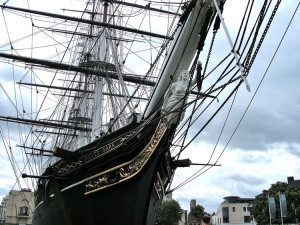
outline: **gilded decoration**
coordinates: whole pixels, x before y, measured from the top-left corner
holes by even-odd
[[[77,161],[75,161],[59,168],[58,173],[60,175],[64,175],[64,174],[76,169],[87,163],[92,161],[120,147],[125,144],[139,132],[135,130],[107,144],[102,147],[95,150],[89,154],[82,157]]]
[[[162,181],[160,176],[158,172],[157,171],[156,179],[154,183],[154,187],[156,192],[159,199],[163,198],[164,194],[164,191]]]
[[[160,142],[167,128],[166,124],[164,122],[160,121],[156,130],[150,141],[146,147],[140,153],[137,157],[130,161],[116,167],[103,172],[97,175],[92,177],[91,180],[87,179],[86,190],[85,194],[89,194],[98,191],[125,181],[133,177],[138,174],[145,165],[153,153]]]
[[[134,137],[139,133],[140,129],[140,127],[144,127],[148,122],[152,120],[155,115],[154,113],[148,120],[143,123],[138,127],[108,143],[100,148],[94,150],[89,154],[83,156],[79,158],[79,160],[71,162],[67,162],[61,161],[61,163],[56,163],[58,164],[54,165],[54,169],[58,171],[58,176],[62,176],[70,172],[79,168],[85,164],[90,162],[124,145],[125,145]]]

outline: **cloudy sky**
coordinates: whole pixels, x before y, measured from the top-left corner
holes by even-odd
[[[300,79],[298,67],[300,62],[300,44],[298,40],[300,29],[300,12],[298,11],[283,42],[279,51],[240,126],[226,149],[219,162],[222,166],[213,168],[173,193],[174,198],[179,200],[183,208],[189,209],[189,200],[195,198],[198,204],[203,205],[208,212],[215,212],[225,196],[233,195],[243,197],[254,197],[264,189],[268,189],[272,183],[279,181],[286,181],[288,176],[292,176],[300,180],[300,133],[299,129],[300,113]],[[281,6],[263,45],[263,49],[255,62],[249,77],[252,92],[248,93],[245,89],[240,92],[231,115],[231,121],[224,130],[216,155],[222,151],[248,104],[258,84],[258,80],[254,76],[262,77],[293,13],[299,1],[284,1]],[[223,123],[222,115],[226,117],[226,110],[205,131],[190,148],[190,152],[185,155],[195,162],[207,162],[217,140],[219,130]],[[174,182],[175,186],[193,172],[195,168],[189,169],[179,169]],[[227,7],[225,10],[225,21],[230,15],[226,14]]]
[[[298,67],[300,63],[300,44],[299,40],[300,28],[300,12],[298,11],[277,55],[254,99],[246,115],[233,138],[225,150],[219,162],[222,166],[213,168],[173,193],[173,197],[178,200],[184,209],[188,209],[190,199],[195,198],[198,204],[203,205],[208,212],[214,212],[225,196],[233,195],[243,197],[254,197],[264,189],[270,188],[270,184],[280,181],[286,181],[287,176],[295,176],[296,179],[300,179],[300,134],[299,130],[300,122],[300,81],[300,76]],[[282,2],[280,7],[258,57],[249,76],[249,82],[251,86],[252,92],[248,93],[242,85],[229,121],[225,129],[215,154],[214,159],[220,154],[231,135],[254,93],[259,81],[266,69],[299,1],[288,0]],[[183,154],[182,158],[190,158],[193,162],[200,163],[207,162],[216,142],[226,114],[226,109],[216,119]],[[9,192],[15,183],[15,179],[4,148],[0,150],[0,198]],[[238,29],[235,17],[242,15],[244,5],[238,0],[227,0],[224,16],[230,32],[234,33]],[[178,169],[173,186],[174,187],[194,172],[198,167]],[[9,110],[4,102],[3,94],[1,91],[1,113],[5,114]],[[226,43],[226,48],[230,48],[224,39],[223,41],[215,44],[216,53],[225,47],[222,43]],[[1,83],[10,78],[4,73],[4,66],[0,65]],[[57,8],[53,3],[48,9]],[[2,23],[0,34],[5,30]],[[224,37],[224,33],[221,29],[219,35]],[[72,4],[77,1],[66,1]],[[0,0],[1,4],[6,1]],[[141,0],[141,4],[146,3]]]

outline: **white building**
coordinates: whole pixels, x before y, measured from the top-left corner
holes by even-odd
[[[32,223],[32,213],[34,206],[34,196],[30,189],[21,189],[21,191],[13,190],[10,191],[8,196],[7,197],[7,198],[2,200],[1,209],[1,219],[5,224],[12,225],[18,225],[22,224],[27,225]]]
[[[212,216],[212,221],[213,225],[235,225],[252,224],[256,224],[251,214],[251,208],[252,210],[251,204],[254,199],[255,198],[241,198],[237,196],[230,196],[224,198],[224,202],[220,204],[219,209],[218,207],[217,213]]]
[[[196,199],[191,199],[190,202],[190,211],[194,208],[196,207]]]
[[[0,224],[4,224],[5,223],[6,215],[6,208],[8,197],[9,196],[5,196],[2,200],[0,207]]]
[[[182,210],[181,220],[180,220],[178,225],[187,225],[188,223],[188,215],[187,210]]]

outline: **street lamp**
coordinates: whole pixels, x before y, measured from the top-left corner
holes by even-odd
[[[292,203],[292,207],[294,208],[295,218],[295,223],[298,224],[297,211],[296,207],[294,203]]]

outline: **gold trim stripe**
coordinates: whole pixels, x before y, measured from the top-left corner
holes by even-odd
[[[70,163],[62,161],[59,163],[54,164],[53,167],[57,170],[59,175],[64,175],[73,171],[77,169],[83,165],[92,161],[93,161],[98,158],[109,153],[123,145],[125,143],[132,139],[141,129],[141,127],[145,126],[149,121],[151,121],[156,114],[154,113],[150,118],[143,122],[141,126],[136,127],[135,129],[128,132],[120,136],[113,139],[107,144],[99,148],[95,149],[90,153],[81,157],[76,161]]]
[[[137,175],[144,167],[152,155],[156,148],[160,142],[168,127],[164,122],[160,121],[155,132],[150,141],[144,149],[133,159],[127,162],[105,171],[90,177],[84,180],[84,182],[90,182],[84,186],[89,190],[84,193],[87,195],[121,183]],[[119,176],[120,174],[120,179],[116,181],[109,183],[108,178],[109,173],[113,172],[117,172]]]

